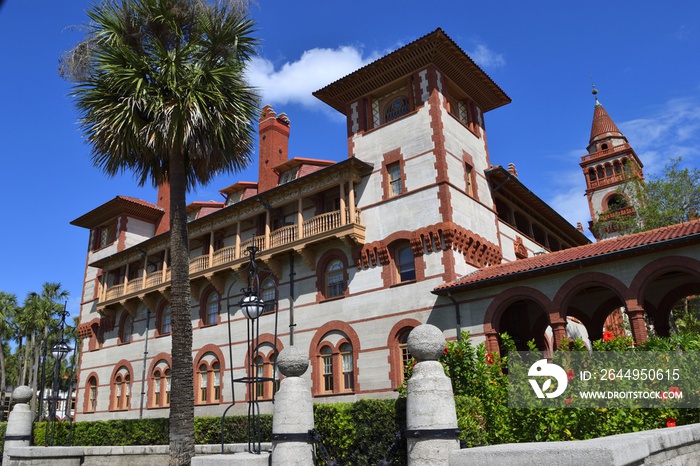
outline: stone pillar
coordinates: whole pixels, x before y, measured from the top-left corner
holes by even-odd
[[[485,331],[486,342],[486,347],[488,352],[493,354],[500,355],[500,350],[498,340],[498,333],[494,330]]]
[[[33,423],[33,416],[28,403],[31,399],[32,395],[32,389],[27,386],[19,386],[12,392],[12,397],[15,404],[8,417],[5,436],[4,449],[2,464],[9,464],[8,449],[12,447],[25,447],[30,446]]]
[[[459,449],[458,428],[453,392],[450,380],[445,374],[442,366],[438,360],[443,353],[446,343],[442,331],[432,325],[422,325],[411,331],[407,342],[410,353],[417,361],[407,385],[406,428],[408,466],[447,466],[450,452]]]
[[[277,360],[277,365],[280,373],[286,377],[281,380],[279,391],[275,395],[272,432],[272,443],[271,466],[314,466],[313,446],[308,437],[308,431],[314,428],[312,397],[305,380],[301,376],[307,371],[309,363],[307,356],[295,346],[291,346],[281,351]]]

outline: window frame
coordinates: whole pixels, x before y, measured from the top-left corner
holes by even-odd
[[[417,278],[416,258],[410,243],[403,241],[396,244],[393,249],[396,282],[399,284],[415,282]],[[410,256],[410,261],[406,260],[403,260],[408,258],[401,253],[405,253]],[[404,278],[404,273],[410,273],[408,277]]]
[[[218,355],[210,351],[206,351],[197,361],[196,367],[195,388],[195,405],[204,405],[221,404],[223,400],[222,394],[223,390],[222,365]]]
[[[134,331],[134,327],[135,317],[125,310],[124,309],[122,317],[120,320],[119,331],[119,340],[118,345],[124,345],[129,344],[133,342]]]
[[[131,371],[127,366],[122,364],[115,372],[112,378],[111,387],[112,385],[112,391],[110,403],[110,411],[125,411],[130,409],[131,397]]]

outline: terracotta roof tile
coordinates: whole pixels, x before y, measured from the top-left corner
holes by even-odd
[[[609,134],[615,136],[622,137],[622,134],[605,109],[600,103],[596,103],[594,110],[594,114],[590,137],[590,141],[589,144],[596,140],[600,136]]]
[[[512,262],[504,263],[481,269],[452,282],[441,285],[435,288],[432,292],[439,294],[464,288],[473,288],[524,274],[531,275],[549,273],[553,268],[568,265],[574,266],[583,261],[596,260],[602,260],[609,255],[631,253],[645,247],[662,247],[665,243],[676,240],[700,240],[700,219],[679,224],[639,233],[623,236],[564,250],[540,255]]]

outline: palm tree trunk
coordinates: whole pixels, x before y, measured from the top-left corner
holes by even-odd
[[[40,345],[36,341],[35,335],[33,333],[32,338],[32,349],[34,354],[31,361],[31,374],[30,372],[31,380],[30,385],[33,389],[32,396],[30,404],[30,408],[32,413],[36,413],[36,405],[37,397],[36,393],[39,388],[37,383],[40,349]]]
[[[184,156],[181,152],[171,155],[169,162],[169,180],[171,187],[170,197],[171,259],[171,294],[172,328],[171,348],[172,360],[172,379],[169,430],[170,450],[170,466],[190,465],[194,450],[194,390],[192,348],[192,330],[190,304],[189,262],[188,239],[186,209],[186,181],[184,169]]]

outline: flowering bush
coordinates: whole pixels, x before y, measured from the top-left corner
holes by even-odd
[[[662,408],[630,409],[617,408],[517,409],[508,407],[507,372],[508,353],[516,350],[512,339],[506,334],[501,335],[502,356],[487,352],[483,344],[474,347],[468,333],[464,332],[459,340],[448,342],[441,359],[446,374],[451,378],[456,401],[458,421],[462,439],[470,446],[488,445],[504,443],[587,439],[610,435],[686,424],[700,421],[700,409],[666,409]],[[700,350],[700,335],[692,337],[652,338],[645,344],[635,347],[630,337],[606,338],[593,342],[594,351]],[[558,351],[583,351],[587,350],[580,340],[566,340]],[[528,342],[529,350],[538,351],[533,342]],[[570,381],[576,375],[570,370],[567,375]],[[414,362],[406,372],[409,378]],[[572,400],[563,400],[568,405]]]

